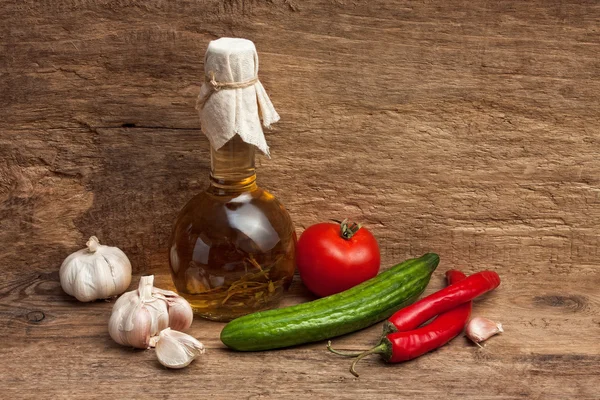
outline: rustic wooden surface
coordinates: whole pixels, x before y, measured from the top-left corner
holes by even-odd
[[[0,260],[0,393],[2,398],[146,398],[285,399],[297,398],[381,399],[599,399],[600,351],[600,155],[600,4],[596,1],[308,1],[2,0],[0,8]],[[226,351],[217,339],[221,324],[197,320],[190,331],[208,346],[207,355],[184,371],[168,371],[159,366],[152,351],[134,351],[117,346],[107,335],[106,327],[112,303],[79,304],[61,291],[57,271],[62,259],[96,233],[104,242],[121,247],[131,258],[137,276],[153,272],[167,286],[167,240],[176,212],[207,183],[208,143],[201,133],[193,106],[202,76],[202,57],[208,41],[224,35],[254,39],[261,59],[261,78],[283,119],[269,135],[273,160],[259,159],[259,180],[286,204],[300,233],[307,225],[330,218],[350,217],[366,224],[379,237],[384,266],[429,251],[439,252],[442,262],[427,291],[441,288],[443,272],[452,267],[472,272],[486,267],[500,272],[503,286],[476,303],[473,313],[502,321],[507,331],[480,350],[460,337],[438,351],[403,365],[388,366],[374,358],[363,363],[358,380],[348,373],[348,361],[327,353],[324,342],[287,350],[249,354]],[[339,348],[358,349],[372,344],[380,330],[378,326],[334,341]],[[297,280],[285,304],[310,298]]]

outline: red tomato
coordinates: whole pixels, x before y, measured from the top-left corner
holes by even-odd
[[[304,283],[310,291],[319,296],[328,296],[348,289],[377,275],[380,265],[380,256],[378,243],[374,236],[366,229],[354,224],[348,224],[344,221],[341,225],[333,223],[321,223],[310,226],[302,234],[297,244],[296,258],[298,271]]]

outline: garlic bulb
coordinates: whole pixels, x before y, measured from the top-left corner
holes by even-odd
[[[130,261],[124,253],[116,247],[100,245],[97,237],[92,236],[86,244],[87,248],[78,251],[68,256],[61,265],[59,274],[62,288],[68,294],[75,297],[80,301],[87,302],[99,299],[103,299],[123,293],[128,287],[131,281],[131,274],[132,270]]]
[[[109,322],[109,334],[117,343],[138,348],[149,348],[156,342],[151,338],[169,326],[176,329],[184,330],[190,327],[193,319],[193,314],[190,304],[184,299],[172,291],[158,289],[153,287],[154,275],[141,277],[138,289],[124,294],[115,302]]]
[[[156,354],[159,361],[163,366],[176,369],[183,368],[190,364],[194,359],[205,352],[203,344],[193,337],[184,333],[167,328],[160,332],[159,338],[156,347]]]
[[[475,317],[467,324],[466,331],[466,336],[475,343],[478,344],[484,341],[498,333],[504,332],[502,324],[494,322],[486,318],[479,317]]]

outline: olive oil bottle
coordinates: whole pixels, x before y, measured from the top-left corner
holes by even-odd
[[[209,319],[225,321],[256,311],[275,307],[290,284],[295,270],[295,255],[296,235],[291,218],[281,203],[271,194],[257,185],[255,169],[255,151],[257,146],[247,141],[257,143],[268,152],[260,124],[261,141],[234,133],[224,144],[218,145],[222,138],[210,131],[215,125],[219,134],[236,129],[237,122],[229,120],[219,121],[214,112],[219,107],[227,109],[233,100],[235,110],[245,114],[244,121],[252,120],[247,114],[258,113],[271,104],[257,106],[256,102],[265,102],[265,95],[257,100],[257,93],[264,88],[252,86],[261,83],[255,78],[258,71],[256,53],[252,41],[226,38],[211,42],[205,58],[205,70],[210,67],[199,100],[202,129],[211,141],[211,160],[210,185],[205,191],[192,198],[181,211],[174,225],[170,243],[170,267],[176,290],[189,301],[196,314]],[[214,70],[223,72],[222,64],[228,64],[230,71],[219,78],[215,76]],[[243,76],[249,60],[256,64],[252,71]],[[273,108],[271,116],[278,117]],[[240,103],[247,108],[239,110]]]

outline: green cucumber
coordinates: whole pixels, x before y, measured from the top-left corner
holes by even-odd
[[[343,292],[313,301],[283,308],[253,313],[236,319],[227,324],[221,332],[220,339],[227,347],[240,351],[261,351],[297,345],[326,339],[363,329],[387,318],[396,311],[414,302],[424,290],[429,282],[431,275],[439,263],[439,255],[432,253],[428,253],[419,258],[408,260],[391,268],[371,279]]]

